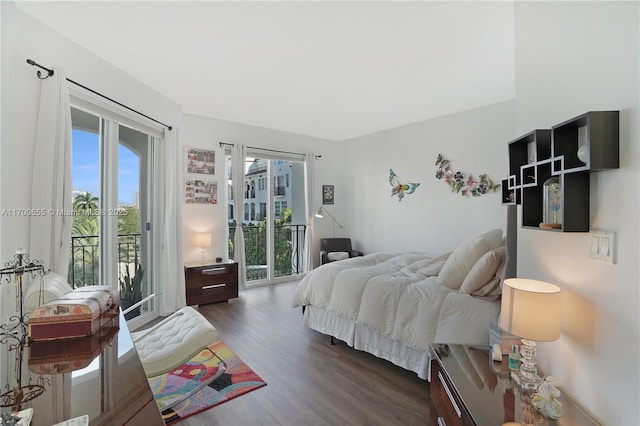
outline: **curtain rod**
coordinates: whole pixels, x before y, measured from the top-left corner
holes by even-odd
[[[247,148],[266,151],[270,152],[281,153],[297,155],[303,155],[305,154],[295,152],[278,150],[265,148],[251,146],[247,146]],[[221,148],[226,145],[227,146],[234,146],[234,143],[219,142],[219,145]],[[316,159],[323,157],[321,155],[313,154]]]
[[[172,126],[168,125],[138,111],[113,99],[81,84],[69,78],[66,78],[67,81],[76,85],[116,104],[148,119],[165,127],[169,130],[172,130]],[[45,67],[41,65],[30,59],[27,59],[26,62],[31,65],[35,66],[43,70],[47,71],[47,75],[43,77],[41,71],[37,70],[37,77],[43,80],[54,75],[54,70]]]

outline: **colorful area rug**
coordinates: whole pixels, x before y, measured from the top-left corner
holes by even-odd
[[[208,346],[226,363],[226,369],[224,373],[207,386],[184,401],[162,412],[166,426],[190,416],[206,410],[227,401],[261,387],[267,384],[249,367],[222,341],[218,341]],[[172,399],[177,395],[189,392],[198,381],[204,381],[216,374],[219,360],[207,350],[203,350],[186,363],[163,375],[149,379],[151,387],[157,401]]]

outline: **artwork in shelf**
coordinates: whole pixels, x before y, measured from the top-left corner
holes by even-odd
[[[553,176],[545,181],[543,185],[543,221],[539,226],[544,229],[561,229],[562,225],[562,219],[561,202],[562,198],[560,181],[557,176]]]
[[[414,193],[416,189],[421,183],[401,183],[399,178],[392,169],[389,169],[389,182],[392,187],[391,196],[397,196],[399,202],[404,198],[405,194],[410,194]]]
[[[479,175],[479,179],[475,180],[471,174],[466,174],[460,171],[453,172],[450,161],[445,158],[439,153],[435,164],[437,167],[435,177],[448,185],[453,193],[458,193],[464,196],[472,196],[477,197],[492,192],[497,192],[500,188],[501,184],[496,184],[484,174]]]
[[[211,175],[215,174],[215,151],[193,148],[187,148],[187,161],[186,165],[187,169],[187,173],[202,174]]]
[[[334,204],[334,185],[322,185],[322,204]]]
[[[217,204],[217,182],[197,179],[185,179],[185,204],[206,204],[210,205]]]

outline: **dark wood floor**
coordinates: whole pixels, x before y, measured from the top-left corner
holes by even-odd
[[[353,349],[340,342],[333,346],[329,344],[329,337],[303,327],[301,309],[292,307],[292,300],[297,281],[268,287],[241,290],[239,300],[234,303],[221,303],[200,306],[200,312],[209,319],[219,332],[219,338],[264,379],[268,385],[184,420],[181,425],[220,425],[427,425],[429,416],[427,382],[418,378],[415,374],[365,353]]]

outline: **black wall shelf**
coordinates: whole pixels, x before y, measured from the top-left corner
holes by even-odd
[[[522,228],[541,229],[540,225],[543,220],[543,206],[544,202],[543,183],[552,176],[557,176],[561,185],[562,227],[557,229],[544,229],[557,232],[588,232],[590,220],[589,213],[589,198],[590,194],[589,173],[598,171],[619,168],[619,111],[591,111],[554,126],[550,129],[538,129],[513,140],[508,143],[509,164],[509,176],[502,180],[502,205],[522,204]],[[584,162],[578,156],[578,150],[583,145],[581,152]]]

